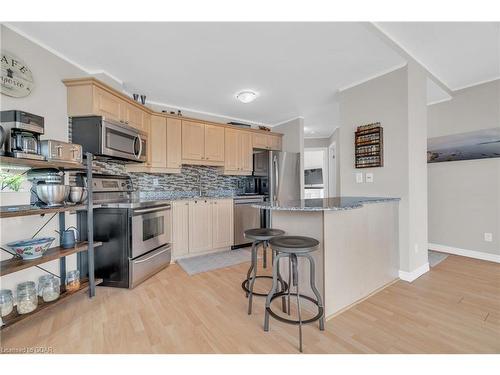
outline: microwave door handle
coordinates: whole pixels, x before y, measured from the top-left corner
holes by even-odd
[[[142,154],[142,140],[139,134],[137,134],[137,135],[134,139],[134,143],[133,148],[134,146],[134,155],[136,159],[140,159],[140,158]],[[137,154],[135,152],[135,143],[138,142],[139,142],[139,150]]]

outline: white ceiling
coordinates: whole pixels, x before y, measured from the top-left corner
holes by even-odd
[[[306,137],[328,137],[338,125],[339,117],[336,95],[339,89],[365,80],[403,65],[406,61],[369,28],[361,23],[47,23],[10,23],[16,30],[74,62],[89,72],[104,72],[120,80],[127,91],[146,94],[150,102],[160,103],[169,108],[180,108],[238,120],[271,125],[302,116],[307,129]],[[452,89],[499,77],[498,24],[438,23],[378,23],[380,27],[395,41]],[[250,104],[243,104],[235,100],[234,94],[243,89],[254,89],[260,96]],[[435,84],[428,83],[429,103],[450,97]]]
[[[461,88],[500,78],[500,23],[476,22],[397,22],[393,23],[376,23],[386,33],[400,46],[421,63],[450,89],[454,91]]]
[[[145,93],[151,101],[261,123],[274,124],[302,115],[313,137],[329,136],[338,124],[338,107],[335,101],[335,95],[338,89],[403,64],[404,60],[361,24],[357,23],[11,23],[15,28],[79,64],[89,71],[103,70],[122,81],[127,88]],[[235,100],[234,94],[241,89],[254,89],[261,95],[252,104],[243,104]]]

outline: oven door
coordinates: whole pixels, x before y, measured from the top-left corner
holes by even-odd
[[[163,205],[154,207],[146,208],[134,209],[132,213],[132,231],[131,235],[132,239],[131,258],[135,258],[161,246],[171,243],[171,205]]]
[[[102,122],[101,151],[103,155],[139,162],[145,162],[147,154],[147,135],[129,126],[127,126],[116,124],[107,120]]]

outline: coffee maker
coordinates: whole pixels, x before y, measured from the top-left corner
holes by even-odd
[[[0,125],[3,129],[5,138],[2,147],[2,154],[13,157],[30,159],[45,160],[45,157],[41,155],[40,142],[40,135],[44,135],[44,118],[40,116],[17,110],[0,111]]]

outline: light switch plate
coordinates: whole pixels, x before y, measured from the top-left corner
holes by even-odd
[[[357,172],[356,175],[356,183],[363,183],[363,173],[359,172]]]
[[[493,237],[492,233],[484,233],[484,241],[488,242],[492,242],[493,241]]]
[[[366,173],[365,178],[366,182],[369,183],[373,183],[374,181],[374,177],[373,173]]]

